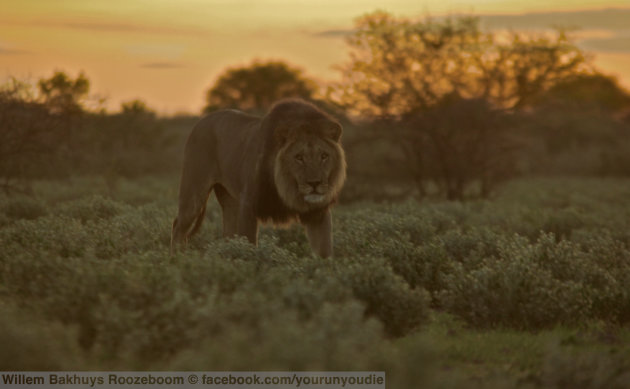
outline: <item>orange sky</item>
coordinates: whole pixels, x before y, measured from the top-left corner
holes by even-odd
[[[354,18],[380,8],[400,16],[438,15],[448,13],[474,13],[482,16],[482,23],[491,28],[541,29],[554,24],[580,25],[583,29],[580,45],[596,55],[596,64],[604,71],[617,75],[626,87],[630,87],[630,6],[630,0],[442,0],[255,0],[111,0],[107,1],[67,0],[0,0],[0,78],[12,76],[34,80],[51,75],[56,68],[75,76],[82,69],[92,82],[92,93],[108,97],[107,108],[115,112],[122,102],[139,97],[161,113],[198,112],[204,104],[204,94],[220,71],[230,65],[246,64],[255,58],[284,59],[303,68],[309,76],[322,80],[333,80],[338,76],[331,66],[346,61],[347,50],[342,37],[337,34],[320,34],[325,31],[350,29]],[[621,8],[623,12],[604,10],[611,7]]]

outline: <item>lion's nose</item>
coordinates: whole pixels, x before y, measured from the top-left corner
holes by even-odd
[[[310,180],[306,182],[314,189],[318,189],[317,188],[321,183],[323,181],[319,180]]]

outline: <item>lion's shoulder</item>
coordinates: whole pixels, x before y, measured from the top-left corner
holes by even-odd
[[[201,125],[210,126],[218,129],[223,128],[237,128],[249,125],[252,123],[260,122],[261,118],[235,109],[221,109],[223,110],[216,111],[206,115],[200,120]]]

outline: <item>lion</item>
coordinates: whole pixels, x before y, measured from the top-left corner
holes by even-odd
[[[172,225],[171,254],[178,246],[185,246],[189,238],[198,231],[203,221],[208,197],[213,190],[222,209],[223,236],[227,238],[242,235],[256,246],[259,223],[270,222],[275,225],[285,225],[298,220],[304,227],[313,252],[322,257],[333,255],[331,206],[335,204],[346,178],[346,160],[341,144],[342,126],[329,115],[312,104],[302,100],[292,99],[277,102],[263,118],[233,110],[221,110],[205,116],[194,127],[187,141],[179,190],[179,209]]]

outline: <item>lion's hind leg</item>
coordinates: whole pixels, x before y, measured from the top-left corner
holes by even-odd
[[[190,237],[198,231],[203,221],[206,207],[205,204],[202,208],[193,214],[184,214],[180,213],[173,221],[171,237],[171,255],[174,253],[178,245],[185,247]]]
[[[221,185],[217,184],[214,188],[215,194],[222,209],[223,231],[223,237],[226,238],[234,237],[238,231],[237,227],[239,208],[239,200],[231,196],[227,190]]]
[[[190,237],[197,233],[203,222],[206,209],[206,203],[212,189],[211,185],[202,185],[193,191],[183,191],[180,195],[180,201],[178,215],[173,221],[171,237],[171,246],[170,251],[172,256],[179,245],[185,247]]]

